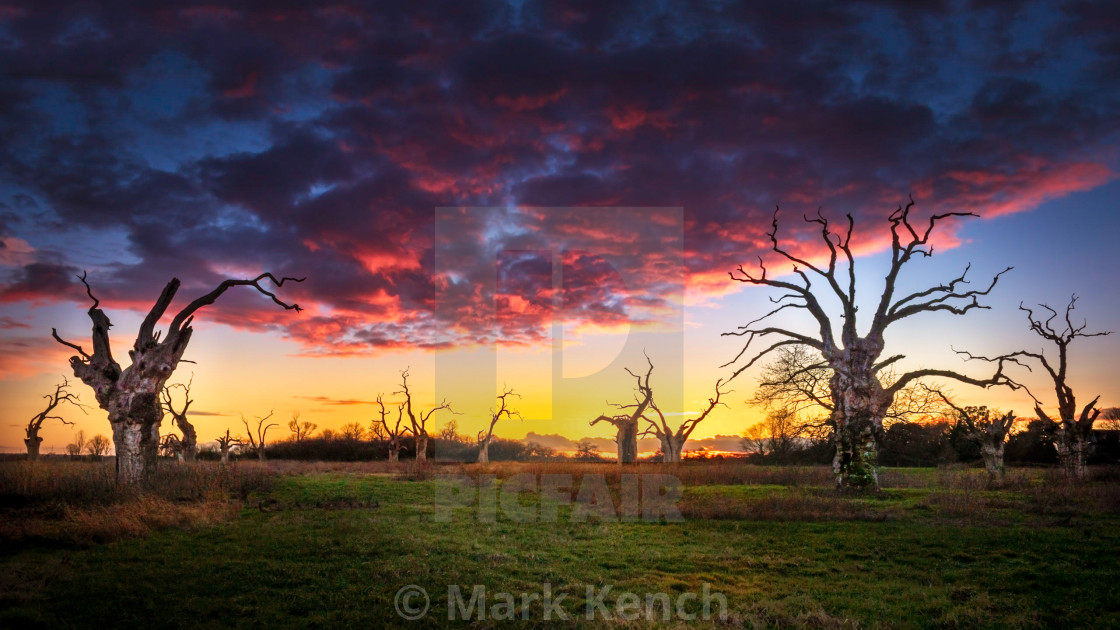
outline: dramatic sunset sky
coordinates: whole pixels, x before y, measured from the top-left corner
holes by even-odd
[[[986,376],[989,366],[963,362],[950,347],[986,354],[1044,347],[1028,330],[1019,301],[1064,306],[1074,292],[1091,329],[1119,332],[1074,345],[1072,381],[1080,400],[1120,406],[1120,247],[1120,37],[1120,6],[1115,3],[899,2],[803,3],[689,3],[472,2],[355,4],[178,2],[0,2],[0,450],[21,451],[24,425],[68,370],[70,350],[51,340],[50,330],[89,348],[88,298],[75,276],[83,270],[112,320],[115,357],[125,361],[139,322],[170,277],[183,279],[176,309],[228,277],[252,277],[263,271],[307,279],[277,292],[306,310],[284,311],[250,289],[234,290],[198,315],[193,339],[173,383],[194,376],[194,415],[201,442],[274,409],[282,424],[296,411],[322,428],[373,418],[376,394],[392,395],[406,366],[422,406],[447,396],[462,430],[474,434],[503,383],[519,391],[523,420],[499,425],[498,435],[564,445],[564,438],[596,437],[611,452],[609,427],[588,427],[589,420],[632,397],[624,367],[642,368],[644,348],[656,365],[653,382],[666,411],[696,412],[740,346],[721,334],[766,313],[772,292],[730,281],[727,272],[766,253],[770,217],[781,204],[781,233],[805,256],[820,252],[801,214],[855,215],[861,297],[872,304],[882,283],[888,213],[913,194],[917,212],[972,211],[980,217],[944,223],[933,256],[907,267],[899,291],[949,281],[971,261],[974,285],[1013,265],[986,301],[992,310],[915,316],[890,331],[888,354],[907,354],[903,367],[944,367]],[[736,378],[727,403],[693,437],[738,436],[760,413],[747,405],[758,370]],[[110,434],[105,415],[94,404],[88,415],[65,409],[76,426],[47,422],[43,450],[60,452],[76,431]],[[1029,397],[954,385],[960,400],[1030,412]],[[1035,374],[1019,374],[1051,407],[1053,394]],[[738,439],[711,439],[693,444],[732,448]],[[92,391],[78,381],[73,390],[93,405]],[[433,431],[452,416],[436,414]]]

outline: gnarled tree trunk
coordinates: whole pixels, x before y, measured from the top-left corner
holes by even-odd
[[[416,456],[415,458],[417,462],[427,462],[428,458],[427,454],[428,442],[428,436],[424,433],[417,435],[415,440],[416,446]]]
[[[159,430],[163,415],[160,394],[185,352],[193,331],[190,325],[197,310],[212,303],[232,286],[252,286],[284,308],[298,310],[298,305],[285,304],[258,283],[266,277],[278,287],[291,278],[278,279],[267,273],[250,280],[225,280],[215,290],[192,301],[175,316],[162,339],[154,329],[172,301],[180,285],[176,277],[168,283],[142,323],[130,355],[132,362],[128,368],[122,369],[112,356],[109,338],[110,320],[99,307],[99,300],[94,297],[84,274],[80,278],[93,304],[88,311],[92,326],[93,354],[87,354],[79,345],[64,341],[52,328],[52,336],[59,342],[79,352],[69,360],[74,374],[93,389],[99,405],[108,412],[116,453],[118,483],[137,484],[144,480],[158,462]]]
[[[31,461],[39,460],[40,454],[40,449],[43,439],[37,435],[32,438],[25,438],[24,440],[27,451],[27,459]]]
[[[1090,446],[1090,436],[1085,431],[1081,431],[1077,423],[1069,422],[1055,432],[1054,444],[1061,466],[1068,476],[1078,479],[1083,479],[1087,473],[1086,467]]]
[[[666,434],[659,437],[662,453],[662,461],[665,463],[680,463],[682,460],[682,453],[684,444],[688,439],[683,436],[679,436],[672,434]]]
[[[481,464],[489,463],[489,449],[490,441],[491,440],[487,439],[479,443],[479,450],[477,462]]]
[[[1005,443],[1001,438],[998,442],[987,440],[981,443],[981,454],[985,468],[990,477],[994,479],[1002,476],[1004,471],[1004,453]]]
[[[778,239],[778,215],[776,210],[769,235],[773,250],[794,265],[792,278],[771,278],[760,257],[760,273],[752,274],[740,266],[735,281],[781,289],[786,293],[770,300],[777,305],[768,313],[725,335],[747,337],[746,343],[730,365],[740,360],[755,339],[781,338],[757,353],[730,376],[731,380],[769,353],[789,346],[806,346],[819,352],[831,374],[828,388],[832,406],[830,418],[835,446],[834,467],[837,486],[878,486],[876,461],[883,432],[882,423],[897,394],[911,383],[924,378],[949,378],[977,386],[1012,385],[1002,372],[1006,359],[1000,359],[996,373],[986,380],[975,379],[949,370],[921,369],[902,374],[890,386],[880,383],[880,375],[889,366],[905,357],[901,354],[882,359],[885,332],[891,324],[918,314],[942,310],[959,316],[981,306],[978,299],[989,294],[1005,271],[996,274],[986,288],[964,289],[968,268],[953,280],[900,297],[895,296],[897,279],[902,267],[916,256],[932,256],[930,237],[937,223],[949,217],[976,216],[969,213],[953,212],[932,215],[924,229],[909,219],[914,200],[889,215],[891,244],[889,268],[867,334],[861,337],[857,324],[856,269],[851,242],[855,219],[849,214],[846,229],[833,233],[831,222],[820,213],[804,220],[820,229],[820,240],[827,255],[827,265],[807,260],[783,248]],[[787,309],[805,309],[817,323],[814,331],[804,333],[769,325],[762,322]],[[839,339],[822,297],[839,300],[842,323]],[[810,274],[824,280],[814,286]]]
[[[829,363],[834,373],[829,381],[833,405],[831,420],[836,451],[833,468],[837,487],[878,487],[878,456],[880,443],[883,436],[883,421],[893,400],[893,394],[886,391],[873,369],[873,363],[882,351],[883,343],[875,339],[849,339],[846,348]]]

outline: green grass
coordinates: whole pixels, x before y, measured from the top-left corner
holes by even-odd
[[[404,481],[376,474],[317,473],[280,477],[263,505],[249,504],[234,521],[196,531],[159,531],[150,536],[79,549],[27,548],[0,558],[0,627],[109,625],[113,627],[448,626],[447,585],[486,585],[488,592],[539,593],[547,581],[554,593],[569,592],[564,608],[583,625],[583,599],[587,585],[643,594],[699,592],[705,582],[728,599],[730,627],[1120,627],[1120,528],[1111,503],[1078,499],[1039,503],[1026,491],[907,487],[888,488],[878,497],[838,497],[826,488],[777,485],[687,486],[682,506],[739,506],[679,523],[570,522],[566,507],[557,523],[478,522],[471,509],[456,510],[450,523],[433,520],[434,481]],[[394,594],[411,583],[430,592],[433,604],[426,618],[409,624],[394,613]],[[531,604],[527,625],[542,626],[540,604]],[[682,626],[676,619],[652,625]],[[485,620],[478,627],[502,625]],[[576,620],[552,624],[575,626]]]

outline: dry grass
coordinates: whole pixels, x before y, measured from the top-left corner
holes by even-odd
[[[237,464],[225,467],[209,462],[180,465],[164,463],[143,490],[115,484],[114,463],[110,460],[102,462],[0,462],[0,549],[11,549],[28,542],[83,545],[145,535],[153,529],[176,528],[189,529],[227,520],[236,515],[242,503],[253,493],[267,492],[271,484],[271,474],[266,468],[253,464]]]

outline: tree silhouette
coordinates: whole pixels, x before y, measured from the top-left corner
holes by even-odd
[[[173,445],[171,450],[182,461],[195,461],[197,453],[197,434],[196,430],[187,418],[187,412],[193,401],[190,397],[190,389],[193,383],[193,372],[187,384],[178,383],[165,386],[161,393],[161,399],[164,410],[172,416],[172,423],[182,431],[183,436],[167,442],[168,445]],[[182,389],[184,393],[184,403],[180,409],[175,409],[171,390],[177,388]],[[174,438],[170,434],[167,438]]]
[[[620,410],[632,410],[627,413],[618,414],[613,416],[601,415],[590,422],[591,427],[600,422],[606,422],[615,426],[618,462],[622,464],[637,463],[637,438],[639,430],[639,421],[653,401],[653,392],[649,382],[654,367],[650,358],[646,355],[649,368],[644,376],[639,375],[626,368],[626,372],[636,379],[636,385],[635,404],[612,404]]]
[[[49,419],[56,420],[68,425],[74,424],[57,415],[51,415],[60,405],[66,403],[74,406],[86,413],[87,407],[81,403],[78,396],[69,391],[70,383],[64,376],[62,382],[56,386],[54,393],[43,395],[47,402],[45,408],[30,419],[25,429],[25,444],[27,451],[27,459],[33,461],[39,459],[42,440],[38,433],[44,422]]]
[[[503,415],[507,418],[521,418],[520,412],[508,408],[508,398],[511,396],[521,397],[508,387],[504,389],[502,394],[496,397],[499,402],[497,411],[491,409],[490,412],[491,417],[488,430],[484,431],[479,431],[477,438],[479,448],[478,459],[478,463],[489,463],[489,448],[493,435],[494,427]]]
[[[256,452],[259,461],[265,461],[266,438],[268,429],[279,426],[276,422],[267,423],[275,411],[271,410],[265,417],[255,417],[256,425],[255,432],[243,415],[241,416],[241,420],[245,427],[248,437],[249,444],[251,449]]]
[[[218,444],[220,452],[220,459],[222,464],[228,464],[230,452],[232,446],[241,444],[240,438],[231,436],[229,429],[227,428],[225,435],[219,436],[216,440]]]
[[[166,312],[180,286],[179,278],[172,278],[144,319],[129,354],[132,364],[123,369],[112,356],[109,337],[110,320],[102,309],[83,273],[79,278],[93,304],[87,312],[92,324],[93,354],[87,353],[81,346],[64,340],[52,329],[53,339],[79,352],[69,360],[75,376],[91,387],[101,408],[108,412],[116,452],[118,481],[127,484],[140,483],[155,467],[158,454],[160,424],[164,415],[159,394],[178,365],[194,332],[191,324],[198,310],[213,303],[228,290],[237,286],[251,286],[286,310],[300,310],[299,305],[286,303],[260,284],[266,279],[279,288],[287,281],[302,282],[302,278],[277,278],[270,273],[264,273],[252,279],[226,279],[211,291],[193,300],[174,316],[163,338],[155,328]]]
[[[993,480],[1002,477],[1004,473],[1004,456],[1006,441],[1014,424],[1018,420],[1013,412],[1004,412],[983,406],[958,406],[943,392],[931,388],[954,414],[965,429],[966,438],[979,444],[986,471]]]
[[[1020,304],[1019,309],[1025,311],[1031,331],[1058,347],[1056,363],[1047,357],[1044,349],[1037,352],[1019,351],[995,357],[967,355],[971,358],[992,362],[1015,361],[1020,358],[1039,363],[1052,380],[1057,401],[1058,419],[1053,419],[1043,410],[1040,400],[1030,394],[1035,403],[1034,411],[1052,436],[1059,459],[1068,474],[1076,478],[1084,478],[1092,427],[1102,410],[1096,408],[1099,395],[1079,410],[1074,392],[1068,383],[1069,347],[1075,339],[1105,336],[1112,332],[1086,332],[1087,324],[1084,320],[1079,324],[1074,324],[1072,315],[1078,298],[1074,294],[1068,303],[1063,316],[1046,304],[1039,304],[1040,308],[1050,313],[1045,320],[1036,317],[1033,310]],[[1062,321],[1055,326],[1054,321],[1060,317]]]
[[[399,461],[399,455],[403,445],[403,437],[410,432],[409,426],[403,426],[403,405],[398,406],[398,417],[394,426],[390,426],[387,421],[389,413],[383,400],[383,395],[379,393],[376,398],[376,402],[379,406],[380,419],[373,422],[381,428],[388,444],[388,454],[390,463],[395,463]]]
[[[293,412],[292,418],[288,424],[288,428],[293,433],[293,437],[296,442],[309,438],[319,426],[309,421],[300,421],[300,411]]]
[[[950,217],[976,216],[972,213],[954,212],[932,215],[923,229],[912,222],[910,214],[914,201],[888,215],[891,238],[891,259],[878,304],[863,335],[857,326],[856,271],[851,245],[855,219],[847,214],[847,226],[839,233],[832,232],[830,223],[819,211],[816,217],[805,217],[805,221],[818,227],[829,258],[824,268],[783,248],[778,239],[778,214],[776,210],[769,235],[772,250],[792,264],[793,280],[772,279],[760,256],[760,274],[754,275],[740,267],[729,275],[735,281],[783,290],[782,296],[770,299],[774,309],[732,332],[722,334],[748,338],[739,353],[723,367],[739,363],[756,339],[776,337],[781,339],[760,351],[733,372],[730,381],[774,350],[799,344],[819,351],[829,372],[828,387],[832,408],[829,421],[835,446],[834,469],[837,486],[878,486],[876,462],[883,433],[883,421],[897,394],[912,382],[928,377],[946,378],[984,387],[1006,383],[1001,361],[995,374],[987,379],[976,379],[950,370],[921,369],[904,373],[884,385],[879,375],[905,356],[900,354],[882,358],[885,347],[884,334],[890,325],[914,315],[941,311],[956,315],[984,307],[977,298],[988,295],[1008,268],[996,274],[984,289],[966,289],[969,266],[952,281],[896,298],[896,283],[903,267],[917,255],[931,257],[930,237],[938,223]],[[819,328],[813,332],[799,332],[762,323],[787,308],[807,310]],[[824,302],[825,298],[838,300],[843,322],[838,336]],[[823,279],[824,288],[813,286],[811,277]]]
[[[675,430],[670,426],[663,412],[657,405],[655,400],[651,400],[649,407],[656,413],[658,418],[656,422],[643,414],[642,418],[649,424],[640,436],[653,435],[659,440],[661,447],[661,455],[664,463],[681,463],[683,447],[687,440],[698,424],[706,418],[718,405],[722,405],[720,397],[730,392],[721,391],[722,380],[717,380],[715,387],[715,396],[708,399],[708,405],[697,417],[684,420]]]
[[[427,448],[429,437],[427,429],[427,422],[436,411],[445,410],[455,413],[446,399],[426,412],[414,412],[411,394],[407,381],[409,374],[409,369],[407,368],[401,372],[402,383],[400,391],[394,392],[405,397],[403,408],[409,420],[411,432],[415,439],[416,459],[419,463],[427,461]]]

